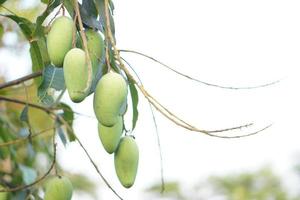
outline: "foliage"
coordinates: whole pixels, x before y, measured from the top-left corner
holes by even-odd
[[[166,188],[163,194],[159,194],[160,192],[160,184],[153,185],[153,186],[147,189],[147,193],[157,196],[166,197],[170,197],[173,199],[182,200],[205,199],[239,200],[267,200],[271,199],[282,200],[300,200],[300,192],[298,195],[294,195],[283,184],[283,180],[277,175],[269,168],[263,168],[253,172],[246,172],[231,174],[223,176],[213,176],[208,178],[205,181],[195,185],[192,189],[187,189],[178,183],[176,182],[170,182],[166,183]]]

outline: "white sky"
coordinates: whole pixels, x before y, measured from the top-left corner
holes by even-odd
[[[179,180],[188,187],[210,175],[218,175],[245,170],[254,170],[268,164],[272,165],[279,173],[285,176],[285,181],[292,187],[294,181],[291,171],[300,150],[298,137],[299,131],[300,96],[298,94],[300,82],[298,70],[300,63],[300,20],[300,2],[295,0],[261,0],[243,1],[239,0],[181,1],[167,0],[161,1],[131,0],[121,1],[115,0],[115,18],[117,43],[120,49],[133,49],[149,54],[182,72],[205,81],[223,85],[238,86],[248,86],[261,84],[283,78],[281,83],[263,89],[233,91],[204,86],[178,76],[150,61],[135,55],[123,54],[134,67],[142,79],[146,88],[165,105],[186,120],[203,129],[219,129],[253,122],[257,124],[249,132],[274,122],[271,128],[258,135],[249,138],[228,140],[213,138],[179,128],[157,113],[157,118],[161,140],[166,180]],[[140,150],[140,166],[135,186],[128,190],[121,187],[114,172],[113,157],[105,153],[97,136],[97,120],[85,117],[78,117],[75,124],[76,131],[102,171],[111,183],[125,199],[136,200],[144,199],[142,189],[160,180],[159,158],[154,127],[147,102],[140,96],[139,110],[140,116],[135,133]],[[60,145],[59,159],[68,171],[88,173],[100,186],[99,196],[111,200],[117,199],[104,185],[77,144],[71,144],[65,149]],[[21,68],[28,61],[27,57],[23,59],[8,58],[3,50],[0,54],[0,66],[17,66],[20,77],[24,72]],[[88,97],[83,104],[73,106],[74,110],[93,116],[92,97]],[[4,69],[11,79],[16,70]],[[84,198],[75,196],[74,200]],[[244,128],[241,133],[249,131]]]

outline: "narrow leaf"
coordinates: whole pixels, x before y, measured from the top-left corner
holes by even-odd
[[[138,118],[139,113],[138,112],[138,103],[139,99],[138,96],[138,92],[135,85],[132,80],[129,79],[129,87],[131,95],[133,114],[132,121],[132,132],[136,126],[136,125]]]
[[[59,137],[62,142],[65,147],[67,143],[67,140],[64,133],[63,128],[62,130],[61,126],[58,126],[57,130],[58,132]]]
[[[19,169],[20,169],[22,173],[22,177],[25,184],[32,184],[30,183],[34,182],[37,177],[37,173],[34,169],[24,165],[20,164],[19,165]]]
[[[20,115],[20,120],[24,122],[28,123],[29,119],[28,121],[28,108],[29,110],[28,105],[26,105],[22,111]]]
[[[69,125],[72,129],[73,130],[72,125],[73,127],[74,114],[73,109],[72,111],[71,107],[64,103],[60,103],[59,106],[63,111],[64,112],[62,116],[63,116],[64,119]],[[73,131],[69,130],[67,128],[67,135],[70,142],[71,142],[76,140],[76,138]]]
[[[62,68],[57,68],[53,66],[50,65],[44,69],[42,82],[39,87],[38,90],[38,96],[41,102],[48,105],[53,103],[54,101],[50,93],[51,93],[52,90],[51,89],[58,91],[65,89],[65,84],[63,70]]]
[[[42,14],[37,18],[36,23],[36,27],[34,31],[34,34],[33,34],[35,37],[40,36],[44,36],[44,27],[42,25],[45,20],[49,15],[56,7],[60,5],[60,0],[53,0],[49,1],[48,5]]]

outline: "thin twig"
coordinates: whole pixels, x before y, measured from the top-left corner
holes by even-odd
[[[59,14],[61,10],[62,8],[63,10],[63,4],[62,4],[59,9],[53,17],[54,18],[50,18],[52,19],[48,22],[47,26],[49,26]],[[49,4],[48,5],[49,7]]]
[[[53,146],[53,151],[54,151],[53,155],[53,159],[50,167],[45,174],[32,183],[27,185],[23,185],[11,188],[0,189],[0,193],[3,192],[13,192],[23,190],[31,187],[37,184],[45,179],[50,173],[55,165],[56,161],[56,143],[54,143]],[[55,137],[54,135],[53,137]]]
[[[74,28],[73,32],[72,33],[72,48],[75,48],[76,46],[76,28]],[[74,27],[77,27],[76,26],[78,16],[76,12],[74,18],[73,24],[74,22]]]
[[[199,129],[191,125],[178,117],[171,112],[159,103],[155,98],[151,96],[143,86],[139,84],[138,83],[130,73],[122,61],[120,56],[119,51],[116,46],[115,43],[110,26],[108,0],[104,0],[105,6],[105,10],[106,24],[108,32],[108,38],[111,42],[114,52],[115,55],[119,63],[122,70],[126,73],[128,78],[132,80],[137,86],[143,94],[147,100],[149,100],[152,105],[162,114],[174,123],[179,126],[191,131],[200,132],[213,137],[226,138],[236,138],[245,137],[259,133],[262,131],[258,131],[244,135],[232,136],[221,136],[212,134],[212,133],[216,133],[235,130],[250,126],[253,124],[248,124],[240,126],[223,129],[217,130],[213,130],[211,131]],[[261,130],[264,130],[270,126],[266,126],[266,127]]]
[[[1,84],[0,85],[0,89],[2,89],[12,86],[17,85],[21,83],[31,79],[36,78],[42,75],[43,72],[42,71],[38,71],[28,75],[15,80],[11,81]]]
[[[98,167],[91,157],[81,141],[74,132],[72,128],[70,126],[62,117],[58,115],[58,117],[57,115],[59,121],[66,126],[67,129],[75,135],[76,139],[78,142],[80,146],[84,151],[87,156],[97,172],[101,178],[113,193],[121,200],[123,200],[123,198],[117,193],[115,189],[112,188],[112,187],[101,172],[100,171]]]
[[[161,180],[161,193],[164,193],[165,189],[164,171],[163,165],[163,161],[161,145],[159,134],[158,128],[155,115],[153,109],[153,108],[150,102],[149,103],[148,101],[151,112],[153,120],[153,121],[155,128],[156,135],[158,147],[159,148],[160,164],[161,168],[160,166]]]
[[[25,142],[28,140],[28,137],[23,137],[25,138],[22,138],[10,141],[4,143],[0,143],[0,148],[3,147],[16,144],[20,143]],[[32,140],[33,139],[48,132],[49,131],[54,129],[57,127],[53,127],[45,129],[41,131],[40,131],[37,133],[31,136]]]
[[[182,76],[186,78],[200,83],[205,85],[219,88],[223,89],[240,90],[255,89],[270,86],[280,82],[282,80],[278,80],[264,84],[255,86],[242,87],[224,86],[206,82],[192,77],[183,73],[178,71],[162,62],[150,56],[145,54],[138,51],[133,50],[129,50],[121,49],[123,50],[119,50],[119,52],[124,52],[137,54],[147,58],[155,62],[172,71],[177,74]]]
[[[22,105],[26,105],[27,104],[28,106],[42,110],[48,113],[51,113],[51,109],[41,106],[37,104],[29,103],[29,102],[27,103],[24,101],[16,99],[3,96],[0,96],[0,102],[1,100],[4,101],[20,104]]]
[[[78,1],[76,0],[74,0],[74,9],[77,16],[78,23],[79,25],[79,29],[80,35],[82,39],[84,51],[85,51],[86,61],[88,73],[88,78],[86,86],[83,91],[84,93],[88,93],[90,89],[92,81],[92,65],[91,60],[88,49],[87,40],[86,34],[85,34],[83,25],[79,9]]]
[[[161,145],[159,133],[156,119],[155,114],[151,103],[148,99],[149,108],[150,108],[153,121],[155,129],[157,142],[159,152],[160,160],[160,169],[161,187],[161,192],[162,194],[165,190],[164,169],[163,166],[163,159]],[[138,74],[137,73],[128,61],[121,57],[121,58],[130,68],[133,71],[137,78],[140,84],[143,85],[142,81]]]

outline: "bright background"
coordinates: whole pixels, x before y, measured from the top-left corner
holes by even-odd
[[[289,187],[293,189],[295,181],[290,169],[298,160],[300,151],[299,136],[300,97],[298,93],[300,85],[299,72],[300,56],[300,2],[296,0],[254,0],[250,1],[230,0],[225,1],[219,0],[188,0],[182,1],[166,0],[162,1],[130,0],[123,1],[115,0],[115,17],[117,44],[120,49],[134,49],[150,55],[168,64],[178,70],[201,80],[221,85],[240,87],[258,85],[282,79],[280,83],[269,87],[251,90],[226,90],[202,85],[179,76],[144,58],[126,53],[122,56],[129,61],[138,73],[145,86],[158,100],[184,119],[203,129],[218,129],[240,125],[251,122],[255,123],[253,128],[243,129],[238,132],[231,132],[227,134],[238,134],[251,132],[272,123],[272,127],[258,135],[241,139],[219,139],[188,131],[178,127],[160,115],[156,113],[161,143],[165,179],[171,181],[180,181],[187,188],[210,175],[217,175],[248,170],[254,170],[269,164],[282,176]],[[75,130],[102,171],[110,182],[125,199],[135,200],[146,199],[143,189],[152,184],[160,181],[160,169],[159,154],[155,130],[147,101],[140,94],[139,110],[140,114],[137,126],[134,132],[140,149],[140,164],[137,178],[134,188],[127,190],[122,188],[115,175],[112,156],[105,154],[97,135],[97,122],[94,117],[92,105],[92,97],[87,98],[82,104],[72,104],[75,111],[92,117],[77,116]],[[117,199],[102,182],[78,145],[70,143],[66,148],[59,146],[59,160],[68,171],[86,173],[96,181],[99,186],[99,197],[112,200]],[[13,53],[8,50],[0,50],[0,72],[6,74],[8,81],[29,73],[30,59],[26,48],[26,52]],[[74,200],[84,199],[89,200],[88,196],[77,195]],[[14,41],[13,36],[7,36],[6,42]],[[64,100],[71,104],[66,95]]]

